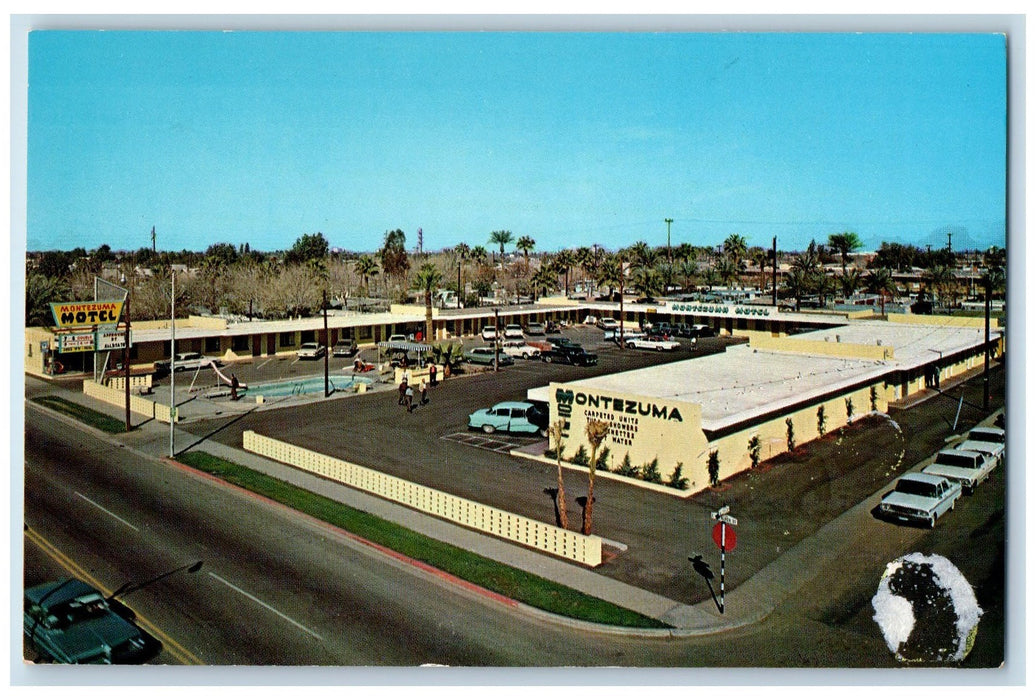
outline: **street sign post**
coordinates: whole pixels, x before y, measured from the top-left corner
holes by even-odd
[[[720,592],[719,611],[724,614],[725,600],[725,554],[728,549],[732,550],[736,547],[737,541],[735,532],[732,526],[737,524],[737,519],[729,515],[730,506],[724,506],[718,511],[712,513],[712,518],[718,521],[712,531],[712,539],[721,549]]]

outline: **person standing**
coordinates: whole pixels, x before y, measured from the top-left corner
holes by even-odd
[[[398,399],[398,405],[403,405],[405,400],[406,392],[408,388],[408,383],[406,377],[404,376],[402,381],[399,386],[398,391],[399,392]]]
[[[231,376],[230,391],[231,389],[231,401],[238,401],[238,389],[240,385],[236,375],[232,373]]]
[[[404,403],[406,407],[407,412],[410,413],[413,411],[414,392],[412,387],[408,385],[405,391],[405,398]]]
[[[429,363],[429,373],[430,383],[432,387],[436,386],[437,380],[437,368],[434,363]]]
[[[428,385],[423,380],[420,385],[421,403],[422,406],[427,404],[429,400],[427,396]]]

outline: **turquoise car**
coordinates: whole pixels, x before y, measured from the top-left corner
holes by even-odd
[[[39,655],[38,660],[66,664],[127,664],[142,663],[157,654],[157,641],[138,627],[133,621],[134,613],[119,602],[106,599],[97,589],[78,579],[65,579],[25,589],[24,595],[23,631],[29,643]]]
[[[538,434],[543,437],[547,437],[547,427],[549,419],[547,411],[529,402],[508,401],[499,403],[488,409],[481,409],[469,415],[469,429],[480,430],[488,434],[498,431],[513,433],[521,433]]]

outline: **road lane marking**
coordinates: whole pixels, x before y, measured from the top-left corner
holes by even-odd
[[[262,369],[265,365],[269,364],[272,360],[272,358],[263,362],[256,367],[256,370]]]
[[[208,571],[208,575],[249,599],[272,612],[293,625],[320,641],[324,641],[321,636],[254,596],[232,584],[214,573]]]
[[[92,500],[79,492],[75,492],[73,493],[97,508],[135,531],[139,532],[139,528],[133,525],[125,520]]]
[[[110,595],[110,591],[87,571],[78,565],[40,534],[26,526],[25,531],[25,536],[50,557],[73,576],[91,585],[106,596]],[[185,665],[204,665],[204,662],[173,639],[149,620],[134,609],[136,615],[135,622],[162,643],[164,649],[175,659]]]

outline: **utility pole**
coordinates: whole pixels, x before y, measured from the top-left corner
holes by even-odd
[[[777,250],[777,237],[774,235],[772,244],[773,280],[772,300],[774,306],[777,306],[777,269],[778,265]]]
[[[175,269],[171,269],[171,326],[170,385],[171,390],[169,416],[170,418],[169,453],[170,459],[175,458],[174,439],[174,431],[176,415],[175,388],[175,373],[173,364],[175,361],[175,284],[176,274]]]
[[[329,353],[330,355],[327,310],[327,293],[324,289],[322,299],[324,334],[324,368],[325,390],[325,398],[330,396],[329,381]]]
[[[125,341],[124,356],[125,378],[125,415],[126,431],[128,432],[132,430],[130,411],[130,347],[130,304],[129,291],[126,289],[126,296],[124,305],[125,321]]]
[[[494,344],[494,372],[499,372],[499,367],[500,338],[502,332],[499,321],[499,308],[494,308],[495,329]]]
[[[156,233],[154,225],[152,228],[151,235],[152,248],[153,252],[156,252]]]
[[[987,270],[984,311],[985,313],[984,358],[983,387],[983,410],[988,411],[990,400],[989,378],[990,360],[990,331],[991,297],[992,281]]]
[[[667,225],[667,258],[670,263],[672,262],[671,247],[671,225],[673,222],[673,218],[665,218],[664,220]]]

